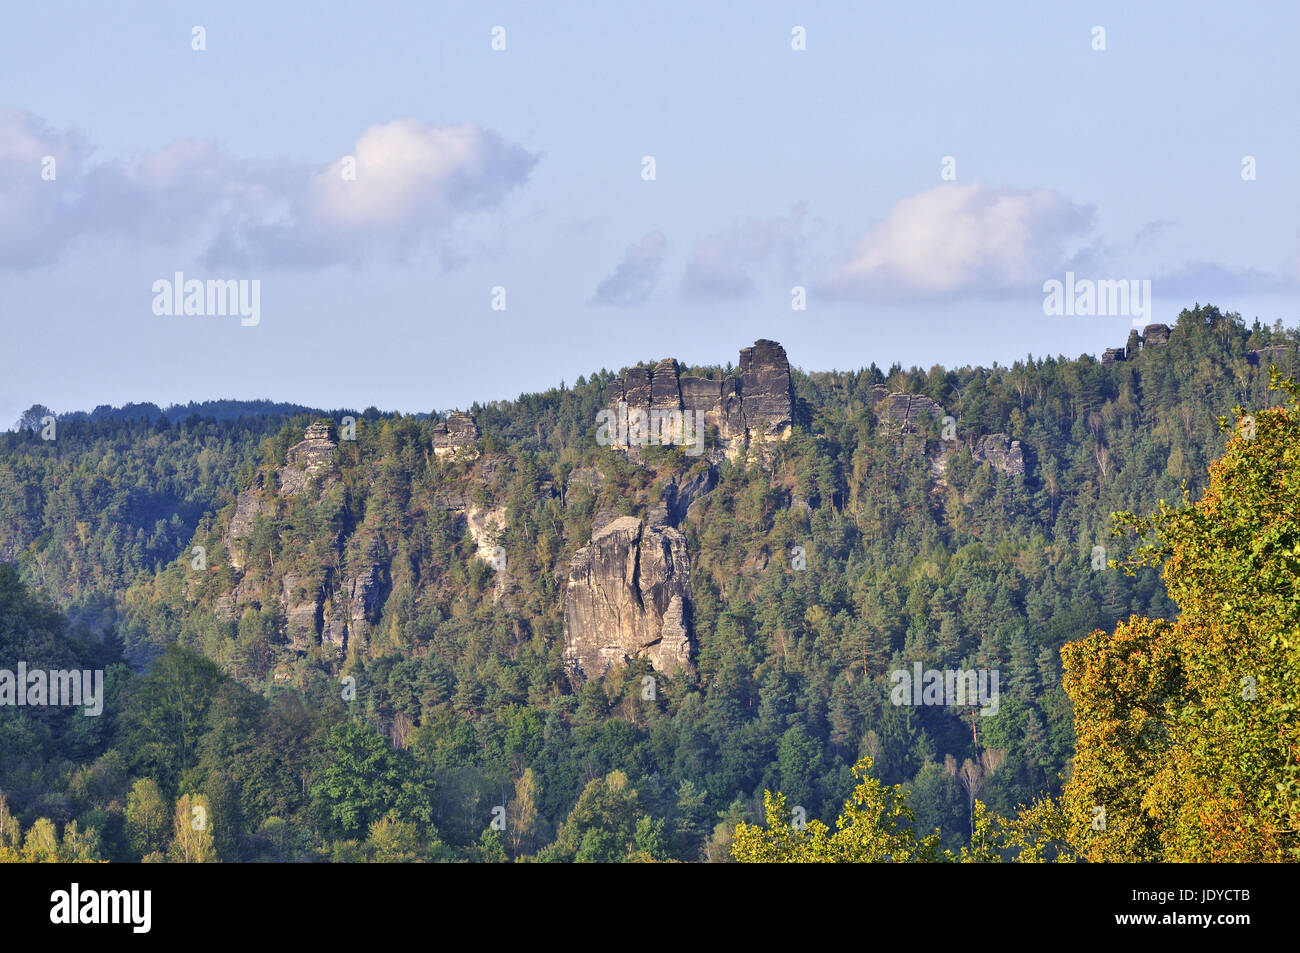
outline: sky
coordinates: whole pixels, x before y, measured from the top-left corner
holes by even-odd
[[[804,371],[998,363],[1122,347],[1133,324],[1168,322],[1197,302],[1293,327],[1300,280],[1299,4],[1158,3],[680,3],[249,3],[20,4],[6,7],[0,61],[0,429],[35,402],[65,412],[127,402],[265,398],[325,407],[435,412],[546,389],[594,372],[662,358],[724,366],[757,338],[777,339]],[[1071,272],[1077,280],[1139,282],[1128,314],[1045,314],[1046,288]],[[175,273],[186,281],[239,281],[257,292],[256,322],[240,315],[168,313]]]

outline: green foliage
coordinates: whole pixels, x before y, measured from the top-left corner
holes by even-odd
[[[796,426],[765,467],[718,463],[715,486],[680,523],[691,558],[694,664],[642,698],[643,660],[587,682],[571,681],[563,663],[564,573],[599,512],[648,515],[665,485],[704,475],[710,464],[670,450],[646,452],[639,463],[595,444],[593,424],[614,374],[602,369],[569,387],[471,408],[484,435],[474,453],[437,457],[431,450],[433,418],[366,411],[324,469],[295,493],[281,492],[289,453],[307,424],[342,414],[226,403],[163,412],[149,405],[62,417],[56,446],[27,429],[0,436],[0,563],[0,639],[4,658],[105,670],[108,697],[102,719],[59,710],[0,708],[0,786],[22,839],[0,849],[19,853],[41,817],[63,832],[52,849],[44,826],[31,849],[124,860],[172,860],[177,801],[207,799],[212,857],[222,860],[730,860],[738,831],[750,831],[764,790],[779,790],[808,817],[799,851],[921,856],[941,847],[973,859],[1078,857],[1087,797],[1111,798],[1116,850],[1139,856],[1195,855],[1202,805],[1216,821],[1204,851],[1226,857],[1240,842],[1283,853],[1295,797],[1285,720],[1294,547],[1288,503],[1270,498],[1267,483],[1289,488],[1290,452],[1252,348],[1295,343],[1296,335],[1200,306],[1182,313],[1169,343],[1105,368],[1093,359],[1029,358],[1007,367],[795,373]],[[1090,565],[1094,545],[1128,566],[1129,544],[1110,535],[1112,513],[1146,512],[1204,488],[1206,468],[1224,449],[1216,415],[1235,405],[1259,408],[1256,456],[1229,448],[1223,486],[1244,487],[1237,511],[1151,522],[1152,549],[1126,573]],[[888,673],[920,661],[927,667],[1001,671],[1000,713],[973,721],[966,710],[891,705]],[[957,441],[942,441],[937,420],[902,442],[876,417],[877,387],[935,398],[957,420]],[[1104,738],[1106,706],[1078,685],[1156,662],[1114,699],[1144,711]],[[827,827],[847,793],[869,782],[853,770],[865,756],[884,791],[908,790],[917,822],[907,822],[900,796],[867,789],[838,842]],[[1000,433],[1022,442],[1026,474],[1002,473],[970,452],[979,436]],[[488,567],[468,526],[469,508],[500,513],[505,572]],[[1170,752],[1150,740],[1172,723],[1186,729],[1189,788],[1169,781]],[[1259,683],[1261,704],[1247,709],[1224,694],[1247,667]],[[1061,649],[1089,631],[1117,632],[1079,644],[1090,654],[1062,676]],[[1075,752],[1076,716],[1083,730],[1074,768],[1083,800],[1055,800]],[[1242,767],[1214,775],[1212,751],[1236,751]],[[956,765],[981,767],[979,797],[963,788]],[[1178,557],[1194,561],[1163,583],[1151,566]],[[1250,841],[1227,822],[1244,811],[1261,819]],[[982,766],[990,749],[1006,755],[994,772]],[[356,698],[342,697],[342,676],[355,678]],[[496,807],[505,808],[505,830],[490,828]]]

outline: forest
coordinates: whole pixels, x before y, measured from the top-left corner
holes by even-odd
[[[1294,716],[1300,671],[1300,413],[1293,396],[1300,332],[1199,305],[1181,312],[1163,347],[1131,347],[1127,361],[1031,357],[1010,366],[794,372],[795,426],[765,465],[696,459],[673,447],[649,447],[634,461],[595,440],[613,374],[605,368],[548,391],[468,408],[480,431],[472,455],[432,452],[439,416],[232,401],[57,414],[57,439],[42,438],[40,404],[0,438],[0,667],[104,670],[105,711],[0,706],[0,860],[159,862],[544,862],[1300,860],[1300,736]],[[576,677],[564,664],[564,574],[601,513],[646,516],[666,488],[712,468],[714,484],[681,522],[691,563],[693,664],[668,676],[638,658],[597,678]],[[999,672],[997,711],[891,702],[891,672],[914,668]],[[935,472],[941,422],[927,421],[918,440],[900,441],[872,410],[878,387],[933,399],[955,419],[958,447]],[[308,425],[338,426],[348,416],[356,428],[298,493],[271,492]],[[343,641],[302,636],[295,607],[310,604],[327,620],[366,579],[365,618]],[[483,559],[465,513],[500,512],[504,573]],[[976,461],[971,446],[988,433],[1020,441],[1023,474]]]

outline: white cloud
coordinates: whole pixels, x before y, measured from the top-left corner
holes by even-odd
[[[600,282],[590,303],[599,305],[632,306],[644,303],[649,297],[660,278],[667,249],[667,240],[661,231],[656,230],[645,235],[640,241],[628,246],[622,260],[611,274]]]
[[[781,266],[784,279],[795,275],[802,250],[801,227],[806,211],[806,202],[794,207],[788,217],[749,221],[741,225],[710,234],[696,243],[687,261],[683,282],[684,289],[689,296],[700,298],[743,298],[758,292],[755,273],[776,263]]]
[[[79,135],[54,131],[36,117],[18,110],[0,110],[0,267],[28,267],[55,261],[77,238],[99,235],[161,243],[200,242],[210,263],[313,267],[384,252],[409,255],[428,239],[442,236],[464,215],[494,206],[527,178],[538,157],[473,124],[439,126],[408,118],[367,128],[354,145],[356,180],[344,180],[342,158],[323,168],[292,162],[237,159],[213,143],[180,140],[155,153],[86,166],[89,149]],[[58,162],[55,183],[40,179],[40,159],[53,154]]]
[[[0,107],[0,266],[31,267],[42,263],[48,249],[60,247],[68,241],[73,231],[69,217],[68,192],[57,183],[74,181],[91,150],[84,138],[73,131],[58,132],[23,110]],[[43,161],[46,156],[54,157],[54,182],[42,179]]]
[[[896,202],[886,217],[856,242],[848,257],[822,284],[822,291],[838,296],[882,300],[992,293],[1040,287],[1044,280],[1071,265],[1067,246],[1092,231],[1094,208],[1073,204],[1058,193],[1047,190],[992,189],[979,184],[938,186]]]

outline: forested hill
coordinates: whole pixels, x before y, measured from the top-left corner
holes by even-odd
[[[223,820],[213,851],[226,858],[723,859],[736,821],[760,816],[763,789],[779,789],[808,815],[830,821],[855,783],[849,768],[865,753],[881,781],[910,785],[919,829],[941,828],[947,847],[966,842],[974,794],[959,782],[964,761],[984,764],[979,798],[1000,813],[1058,787],[1074,748],[1072,712],[1061,686],[1060,646],[1134,614],[1167,618],[1174,610],[1155,569],[1128,576],[1109,565],[1134,545],[1110,534],[1113,511],[1146,512],[1199,491],[1226,441],[1218,418],[1279,402],[1267,389],[1270,362],[1293,374],[1298,333],[1252,326],[1208,306],[1182,312],[1167,334],[1150,329],[1101,361],[1044,358],[985,368],[792,372],[789,422],[774,439],[730,440],[731,421],[780,416],[769,342],[759,342],[739,368],[674,368],[682,390],[721,392],[699,457],[678,446],[622,450],[601,444],[597,415],[661,377],[661,354],[620,377],[602,370],[567,387],[469,409],[469,418],[313,411],[277,404],[249,416],[231,406],[63,416],[54,440],[42,439],[39,410],[0,440],[0,558],[73,622],[53,622],[40,599],[7,582],[10,610],[79,645],[99,639],[136,669],[115,669],[117,709],[95,733],[66,730],[10,708],[0,714],[0,790],[27,825],[41,816],[99,831],[102,855],[124,860],[167,851],[166,836],[140,827],[141,806],[203,796]],[[623,653],[573,605],[604,600],[610,559],[637,566],[630,597],[638,612],[684,645],[685,665],[665,665],[651,648]],[[890,672],[913,667],[999,671],[999,711],[975,721],[967,708],[891,704]],[[192,685],[185,716],[201,733],[169,734],[169,679]],[[748,380],[763,380],[763,401],[746,404]],[[511,819],[503,833],[489,827],[499,804]]]

